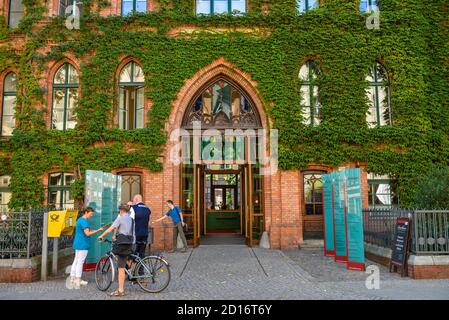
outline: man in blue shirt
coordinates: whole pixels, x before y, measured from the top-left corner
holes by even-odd
[[[142,195],[138,194],[133,197],[133,204],[130,209],[130,216],[134,219],[135,223],[135,233],[136,249],[136,253],[140,258],[144,258],[145,254],[145,251],[148,239],[148,233],[150,225],[150,220],[151,210],[143,203],[143,199]]]
[[[181,237],[184,246],[182,252],[187,252],[187,242],[184,233],[183,228],[185,225],[183,218],[181,209],[177,206],[174,206],[173,200],[167,200],[167,206],[169,207],[169,211],[162,217],[158,219],[153,222],[154,223],[158,222],[168,217],[172,219],[174,225],[173,234],[173,249],[169,252],[174,252],[177,247],[178,232]]]

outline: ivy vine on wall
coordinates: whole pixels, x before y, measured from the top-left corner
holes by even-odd
[[[76,198],[83,199],[83,172],[87,169],[110,171],[115,168],[141,166],[153,171],[162,170],[161,158],[167,138],[164,127],[178,93],[185,81],[203,67],[222,57],[250,75],[255,82],[266,112],[280,133],[280,165],[282,169],[303,169],[311,162],[337,166],[350,162],[366,163],[368,171],[391,176],[399,180],[401,205],[412,205],[417,181],[432,163],[449,164],[449,71],[448,0],[435,0],[430,3],[419,0],[378,0],[381,12],[380,30],[369,30],[365,25],[367,16],[358,12],[358,0],[324,0],[321,7],[302,15],[297,14],[295,0],[252,0],[246,16],[217,15],[195,17],[193,1],[160,0],[158,12],[122,17],[118,16],[100,17],[97,9],[109,5],[104,1],[84,1],[85,12],[79,30],[67,30],[64,18],[55,18],[42,23],[47,10],[38,0],[22,0],[27,10],[17,30],[8,30],[4,19],[0,19],[0,72],[9,68],[17,69],[19,89],[16,114],[18,125],[11,140],[0,140],[0,174],[12,175],[11,188],[14,194],[9,207],[20,208],[42,205],[45,195],[41,178],[47,171],[57,169],[80,173],[72,188]],[[70,52],[80,63],[80,97],[76,111],[78,124],[76,129],[64,131],[48,130],[45,119],[51,105],[45,99],[48,88],[40,87],[40,77],[48,72],[45,63],[60,60]],[[146,96],[152,103],[144,129],[121,131],[114,127],[112,119],[116,98],[115,74],[121,59],[130,56],[141,62],[145,74]],[[367,102],[365,76],[375,61],[381,62],[389,72],[394,125],[369,129],[366,123]],[[300,102],[298,73],[300,66],[308,59],[314,59],[322,71],[319,81],[323,122],[318,126],[304,126]],[[196,26],[198,31],[190,36],[172,37],[167,32],[184,25]],[[23,49],[16,51],[10,43],[23,38]],[[214,28],[228,28],[229,32],[206,32]],[[251,29],[255,32],[244,32],[236,27]],[[133,145],[133,151],[127,151],[128,145]]]

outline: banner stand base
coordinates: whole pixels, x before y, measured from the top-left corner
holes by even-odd
[[[340,263],[346,263],[348,260],[349,259],[345,256],[335,256],[335,262]]]
[[[365,271],[365,263],[354,262],[350,262],[348,261],[347,265],[347,269],[351,270],[364,271]]]
[[[96,263],[85,263],[83,267],[83,272],[87,272],[94,271],[96,268]]]
[[[324,250],[324,255],[328,257],[335,257],[335,250]]]

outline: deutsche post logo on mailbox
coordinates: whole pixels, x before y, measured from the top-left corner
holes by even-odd
[[[62,211],[52,211],[48,213],[48,237],[59,237],[62,235],[72,235],[75,228],[78,214],[78,210],[66,210]]]

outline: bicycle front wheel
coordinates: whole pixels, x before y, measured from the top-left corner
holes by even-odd
[[[98,289],[102,291],[106,291],[111,285],[114,280],[115,276],[115,270],[113,262],[111,256],[103,256],[98,262],[96,266],[95,273],[95,278],[96,284]]]
[[[147,256],[138,263],[135,270],[135,277],[140,287],[145,291],[151,293],[157,293],[163,291],[168,285],[170,281],[171,277],[169,266],[164,260],[158,257],[154,256]]]

